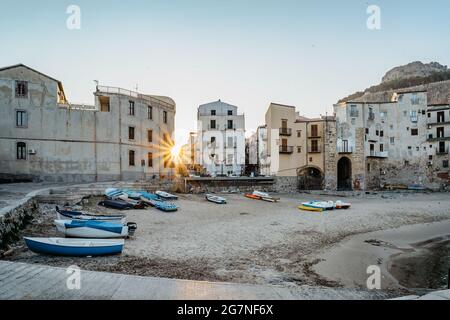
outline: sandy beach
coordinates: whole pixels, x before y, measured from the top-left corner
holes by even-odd
[[[409,248],[410,244],[450,234],[450,206],[450,196],[445,193],[394,193],[366,194],[351,197],[313,196],[308,194],[282,195],[280,203],[271,203],[244,198],[242,194],[225,194],[229,204],[219,205],[205,201],[204,195],[181,195],[177,203],[181,209],[173,213],[165,213],[152,209],[126,211],[127,221],[137,222],[138,228],[134,237],[127,240],[124,252],[119,256],[92,258],[72,258],[43,256],[30,252],[21,239],[15,244],[13,253],[5,259],[16,261],[62,266],[77,265],[88,270],[103,271],[184,279],[284,285],[363,286],[367,277],[365,271],[368,264],[384,265],[390,256]],[[58,236],[52,222],[55,217],[54,205],[41,205],[42,215],[23,231],[21,236]],[[300,203],[311,199],[344,200],[352,203],[352,209],[329,211],[321,213],[301,211],[296,208]],[[395,228],[418,224],[429,224],[429,228],[422,235],[419,231],[397,237],[399,233]],[[383,272],[383,288],[402,289],[388,272]],[[83,206],[88,210],[102,212],[118,212],[96,206],[98,199],[92,198]],[[365,243],[369,239],[384,241],[382,246]]]

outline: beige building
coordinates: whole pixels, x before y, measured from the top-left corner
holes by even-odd
[[[0,180],[7,181],[46,181],[69,182],[148,179],[172,176],[173,171],[170,155],[176,108],[175,102],[171,98],[144,94],[113,87],[97,86],[94,93],[95,105],[76,105],[69,103],[61,82],[29,67],[21,64],[0,69]]]
[[[265,116],[267,132],[267,153],[270,170],[269,171],[271,175],[290,177],[299,177],[299,187],[306,189],[322,189],[325,161],[325,137],[329,123],[334,121],[332,117],[324,117],[313,119],[300,116],[293,106],[271,103],[267,111]]]

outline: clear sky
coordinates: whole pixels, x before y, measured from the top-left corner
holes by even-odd
[[[264,123],[264,115],[270,102],[277,102],[296,106],[303,116],[316,116],[332,111],[332,104],[344,96],[380,82],[382,76],[390,68],[417,60],[425,62],[436,61],[450,66],[450,0],[413,1],[409,0],[364,1],[358,0],[300,1],[266,0],[161,0],[129,0],[125,1],[105,0],[70,0],[10,1],[0,0],[0,66],[24,63],[62,81],[70,102],[93,104],[94,80],[99,80],[101,84],[133,89],[137,83],[140,92],[171,96],[177,103],[176,128],[193,131],[196,127],[196,109],[198,105],[219,99],[238,106],[246,116],[246,128],[251,130]],[[81,30],[70,30],[66,27],[67,7],[73,3],[81,8]],[[373,31],[366,28],[367,8],[372,3],[381,8],[381,29]]]

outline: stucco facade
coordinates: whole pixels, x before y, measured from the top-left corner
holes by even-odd
[[[224,174],[229,175],[240,175],[243,173],[245,164],[245,118],[243,114],[238,114],[238,107],[219,100],[198,106],[197,123],[197,139],[196,162],[204,168],[206,172],[212,175]]]
[[[70,104],[67,100],[61,82],[23,65],[18,65],[0,69],[0,175],[3,180],[17,179],[22,180],[70,182],[146,179],[171,176],[173,170],[168,161],[168,148],[174,128],[175,104],[171,98],[146,95],[117,88],[98,86],[94,92],[95,104],[91,106]],[[168,143],[163,141],[164,134]]]

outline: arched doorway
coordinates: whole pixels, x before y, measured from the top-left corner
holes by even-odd
[[[337,166],[337,170],[338,190],[352,190],[352,182],[351,175],[352,177],[351,167],[351,163],[350,159],[346,157],[342,157],[338,162]]]
[[[323,176],[321,170],[317,168],[313,167],[307,167],[305,168],[299,169],[298,174],[298,186],[299,190],[322,190],[323,188]]]

